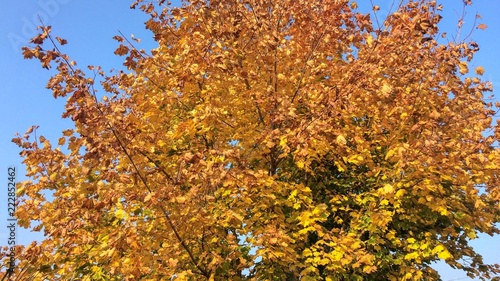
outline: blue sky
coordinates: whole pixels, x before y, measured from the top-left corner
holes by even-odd
[[[73,0],[37,0],[25,1],[5,0],[0,11],[0,97],[0,161],[0,173],[5,179],[1,182],[6,182],[7,166],[16,166],[18,170],[18,180],[24,180],[24,168],[21,162],[18,147],[10,142],[16,132],[22,134],[32,125],[39,125],[38,134],[56,142],[62,130],[72,127],[71,123],[60,118],[64,105],[64,100],[54,100],[50,92],[44,88],[52,72],[41,68],[38,62],[23,60],[20,48],[28,43],[29,39],[35,34],[34,28],[39,24],[39,17],[43,20],[45,25],[51,25],[54,34],[68,40],[69,44],[63,48],[82,69],[89,65],[101,65],[104,69],[119,68],[122,61],[120,57],[116,57],[113,52],[117,45],[111,38],[120,31],[127,36],[133,34],[143,40],[141,47],[147,50],[152,46],[151,37],[142,24],[148,18],[138,10],[129,10],[129,4],[133,1],[113,0],[100,1],[94,0],[81,1]],[[500,0],[475,0],[473,6],[469,8],[465,26],[472,24],[476,12],[482,15],[481,21],[489,26],[485,31],[476,30],[472,36],[480,45],[481,51],[475,56],[471,70],[480,65],[486,69],[485,78],[493,83],[494,87],[500,84],[500,54],[497,41],[500,34]],[[481,236],[473,243],[484,256],[486,261],[492,263],[500,263],[500,237]],[[457,32],[454,25],[462,13],[461,0],[445,1],[443,23],[440,27],[451,35]],[[436,265],[445,281],[469,280],[463,273],[451,270],[445,265]],[[26,244],[39,237],[25,230],[18,230],[17,239],[18,244]],[[0,193],[0,225],[6,224],[6,190]],[[380,14],[384,15],[389,9],[391,1],[373,1],[387,4],[380,4]],[[6,227],[0,227],[0,245],[6,244],[7,238]],[[370,1],[359,0],[361,7]]]

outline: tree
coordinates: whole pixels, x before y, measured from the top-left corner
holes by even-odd
[[[21,226],[45,232],[46,240],[24,247],[14,278],[41,280],[439,280],[438,274],[429,266],[438,259],[486,281],[499,271],[498,265],[484,265],[481,256],[467,243],[479,233],[498,234],[500,155],[495,145],[499,138],[498,125],[492,125],[496,107],[483,96],[492,86],[478,77],[485,71],[480,67],[469,74],[468,63],[479,48],[474,41],[440,43],[440,5],[433,0],[404,1],[378,25],[372,15],[359,12],[354,2],[331,0],[285,0],[263,1],[192,0],[177,8],[158,0],[154,3],[137,1],[130,7],[139,8],[152,17],[145,23],[159,46],[147,53],[122,36],[114,37],[120,43],[114,54],[124,56],[125,70],[109,76],[97,66],[82,71],[59,48],[66,40],[52,36],[48,25],[32,40],[33,46],[24,48],[24,57],[39,59],[45,69],[55,65],[57,72],[46,85],[56,98],[68,97],[63,117],[74,120],[74,128],[63,131],[56,147],[34,129],[12,140],[20,146],[30,180],[19,184],[18,195],[23,197],[16,214]]]

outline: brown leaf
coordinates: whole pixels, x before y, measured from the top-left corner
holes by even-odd
[[[487,28],[487,25],[485,24],[480,24],[476,27],[479,29],[484,30]]]
[[[67,44],[67,40],[65,39],[59,38],[61,37],[56,37],[56,39],[59,43],[59,44],[63,45]]]

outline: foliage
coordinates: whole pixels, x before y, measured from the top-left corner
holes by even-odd
[[[20,183],[18,193],[23,199],[16,212],[21,226],[45,232],[46,240],[24,247],[15,277],[23,280],[109,280],[439,280],[438,274],[430,267],[437,259],[487,280],[500,271],[496,265],[484,265],[481,256],[467,243],[479,233],[498,234],[496,224],[499,220],[499,175],[500,151],[495,146],[500,133],[492,123],[495,107],[482,96],[492,88],[479,77],[484,71],[480,66],[473,75],[467,67],[478,47],[474,41],[441,43],[439,27],[441,5],[432,0],[405,1],[384,19],[374,20],[378,7],[370,14],[359,13],[354,2],[331,0],[240,0],[191,0],[181,7],[138,1],[131,6],[152,16],[146,23],[158,46],[149,53],[138,49],[122,35],[114,38],[120,43],[114,54],[124,56],[125,70],[108,75],[99,66],[81,70],[59,48],[66,40],[52,36],[47,25],[24,51],[25,58],[37,58],[46,69],[56,65],[57,72],[46,85],[56,98],[68,98],[63,118],[72,118],[75,127],[64,131],[56,146],[42,136],[36,137],[36,128],[12,140],[20,146],[30,181]]]

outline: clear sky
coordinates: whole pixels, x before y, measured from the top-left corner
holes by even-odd
[[[44,24],[52,26],[53,34],[68,40],[69,44],[61,50],[77,61],[79,67],[84,68],[88,65],[101,65],[105,69],[120,68],[122,59],[112,54],[118,43],[110,38],[121,32],[126,35],[133,34],[143,40],[140,47],[147,50],[153,47],[150,34],[145,29],[143,23],[148,18],[138,10],[130,10],[129,6],[132,1],[116,0],[99,1],[95,0],[32,0],[28,1],[4,0],[0,9],[0,86],[0,182],[5,183],[7,179],[7,166],[14,166],[18,167],[18,180],[25,179],[18,147],[10,142],[16,132],[22,134],[32,125],[39,125],[38,133],[56,143],[62,130],[69,128],[73,125],[60,117],[64,106],[64,100],[54,100],[50,91],[45,89],[47,80],[53,72],[42,69],[37,61],[30,61],[22,59],[21,46],[28,44],[30,38],[36,34],[34,28],[40,24],[39,17],[43,20]],[[473,6],[468,9],[466,24],[472,24],[476,12],[482,15],[481,22],[489,25],[485,31],[475,30],[472,38],[478,42],[481,49],[473,61],[471,69],[482,65],[486,71],[484,77],[499,88],[493,92],[500,96],[500,53],[497,42],[500,35],[500,0],[475,0]],[[473,243],[489,263],[500,263],[500,237],[481,236]],[[441,28],[451,34],[457,33],[454,25],[462,13],[461,0],[446,0],[444,8],[444,20]],[[6,224],[7,194],[6,185],[0,189],[0,245],[5,245],[7,240]],[[470,280],[463,273],[451,270],[446,265],[440,264],[435,266],[440,272],[444,281]],[[25,230],[18,230],[17,237],[18,244],[26,244],[39,237]],[[391,1],[373,1],[380,3],[380,15],[388,12]],[[357,0],[362,7],[369,0]]]

